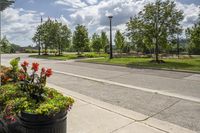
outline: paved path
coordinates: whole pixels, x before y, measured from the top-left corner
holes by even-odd
[[[200,132],[200,101],[199,103],[200,95],[200,76],[195,74],[164,71],[151,70],[145,69],[136,69],[114,66],[91,64],[75,62],[52,61],[52,60],[35,59],[27,58],[27,55],[20,55],[24,59],[28,60],[32,62],[36,61],[47,67],[52,67],[54,71],[54,76],[50,78],[48,82],[75,92],[86,95],[113,105],[115,105],[134,111],[141,113],[151,118],[154,118],[170,122],[175,124],[195,131]],[[10,59],[19,55],[4,55],[3,56],[2,63],[7,64]]]

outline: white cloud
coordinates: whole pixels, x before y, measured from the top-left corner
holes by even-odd
[[[91,5],[95,4],[99,1],[97,0],[86,0],[86,4],[87,3]]]
[[[104,0],[93,6],[88,6],[80,9],[71,14],[70,17],[73,23],[73,25],[79,24],[83,24],[86,25],[91,33],[91,34],[94,32],[99,32],[103,30],[108,31],[109,27],[109,22],[108,17],[107,19],[108,14],[112,14],[114,16],[113,21],[113,30],[122,29],[122,27],[124,31],[125,27],[125,24],[131,16],[133,16],[144,6],[141,6],[141,1],[127,0]]]
[[[32,42],[32,38],[34,33],[37,26],[40,22],[40,15],[35,11],[33,11],[25,10],[21,8],[17,9],[9,8],[3,12],[2,21],[2,35],[6,35],[11,42],[23,45],[23,46],[28,45],[30,45]]]
[[[140,11],[143,9],[144,5],[145,5],[150,2],[154,2],[156,0],[103,0],[96,4],[91,6],[87,6],[73,12],[70,16],[70,17],[72,21],[72,25],[81,24],[82,24],[86,25],[91,33],[90,34],[94,32],[99,32],[103,30],[108,31],[109,31],[109,21],[107,17],[109,13],[113,15],[113,29],[114,31],[118,29],[124,31],[126,27],[125,25],[129,18],[135,15]],[[185,18],[182,23],[184,28],[192,26],[197,20],[198,16],[199,10],[198,6],[194,4],[190,4],[190,5],[177,2],[177,8],[184,11]]]
[[[197,22],[198,18],[199,11],[200,11],[198,6],[194,4],[190,4],[190,5],[178,3],[177,4],[178,9],[180,9],[184,11],[184,15],[185,17],[182,23],[183,27],[185,28],[193,26],[193,24]]]
[[[81,1],[82,0],[56,0],[55,3],[56,4],[64,5],[69,7],[78,8],[82,8],[87,6],[87,4],[86,3]]]
[[[18,45],[25,46],[33,44],[35,44],[32,42],[32,38],[37,28],[41,21],[41,15],[44,15],[43,11],[39,13],[35,11],[30,10],[26,10],[22,8],[17,9],[9,8],[3,12],[2,19],[2,33],[3,37],[5,34],[9,40],[13,43],[20,44]],[[52,19],[56,19],[60,22],[69,26],[72,24],[62,15],[58,18],[50,18]],[[46,17],[43,17],[43,21],[45,21],[49,18]]]
[[[59,19],[60,22],[66,25],[70,26],[71,24],[62,14]]]
[[[109,31],[109,19],[107,18],[108,14],[113,14],[113,34],[117,30],[125,31],[126,27],[125,25],[129,18],[137,14],[141,10],[143,9],[144,5],[155,0],[100,0],[102,1],[96,0],[56,0],[53,2],[57,5],[63,5],[63,7],[66,12],[68,17],[67,18],[64,14],[57,18],[56,19],[65,24],[66,24],[72,28],[70,29],[74,29],[75,25],[80,24],[86,25],[89,30],[90,35],[96,32],[106,31],[108,35]],[[9,8],[3,12],[3,34],[8,36],[9,39],[13,42],[24,45],[28,45],[33,42],[31,39],[37,27],[40,23],[40,15],[44,15],[44,13],[40,13],[36,11],[26,10],[22,8],[15,9]],[[199,10],[198,6],[194,4],[184,4],[177,1],[177,8],[184,11],[185,18],[182,23],[184,28],[190,27],[197,21]],[[28,0],[32,2],[35,0]],[[48,14],[48,12],[45,13]]]
[[[32,4],[35,3],[35,0],[29,0],[28,2]]]

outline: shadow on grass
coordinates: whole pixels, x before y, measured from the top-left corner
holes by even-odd
[[[162,68],[167,69],[171,69],[171,70],[175,69],[179,69],[190,70],[189,68],[194,67],[194,65],[188,63],[180,62],[172,62],[166,61],[166,63],[159,64],[157,63],[152,63],[148,61],[146,62],[137,62],[139,63],[133,62],[129,63],[125,66],[132,68],[151,68],[164,69]]]
[[[195,59],[196,62],[200,63],[200,59]]]

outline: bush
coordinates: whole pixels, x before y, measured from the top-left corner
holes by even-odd
[[[18,76],[17,78],[18,69],[18,65],[20,58],[16,58],[10,61],[11,67],[2,67],[2,69],[0,71],[1,81],[2,85],[7,84],[5,83],[17,82],[18,78],[17,80]]]
[[[104,57],[108,57],[108,54],[104,53],[99,53],[101,54],[95,53],[86,53],[82,56],[89,58],[93,58]]]
[[[28,53],[38,53],[38,50],[32,49],[25,49],[25,51],[23,52]]]

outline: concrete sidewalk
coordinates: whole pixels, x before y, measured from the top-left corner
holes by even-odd
[[[75,99],[75,103],[71,111],[68,115],[68,133],[195,133],[195,132],[187,129],[167,122],[161,121],[145,115],[129,110],[110,104],[94,99],[66,89],[56,86],[52,84],[48,84],[49,87],[55,88],[64,94],[72,97]]]

